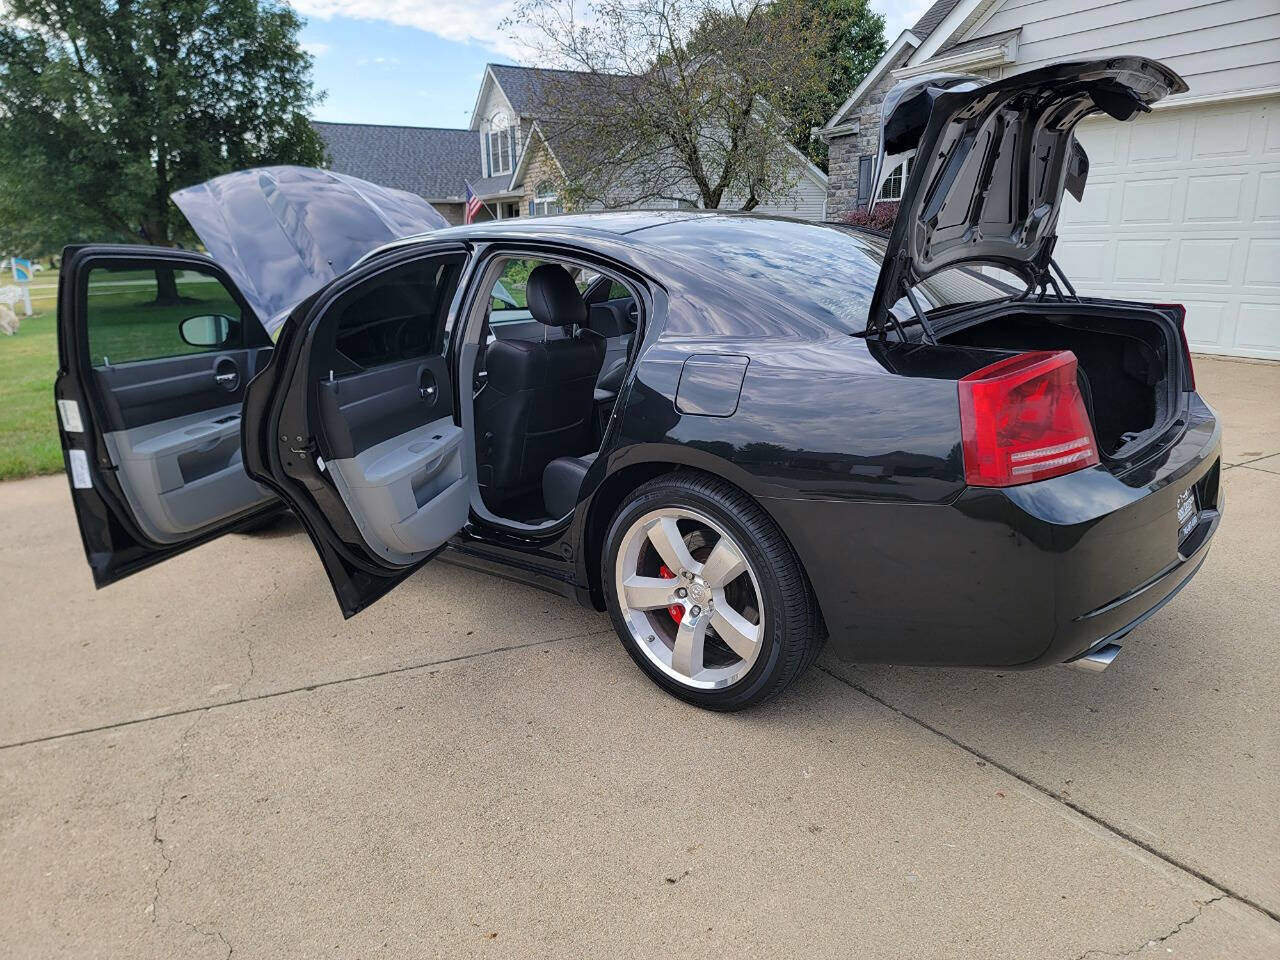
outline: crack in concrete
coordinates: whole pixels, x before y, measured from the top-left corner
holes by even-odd
[[[1020,772],[988,753],[968,744],[937,726],[895,705],[866,687],[819,664],[815,664],[814,669],[860,693],[898,715],[956,746],[978,759],[998,769],[1029,787],[1070,809],[1108,832],[1159,859],[1180,871],[1197,879],[1222,894],[1251,907],[1273,920],[1280,922],[1280,911],[1270,908],[1159,848],[1086,808],[1082,804]]]
[[[1280,455],[1280,451],[1265,454],[1235,463],[1224,463],[1223,469],[1230,469],[1238,467],[1248,467],[1252,464],[1275,456]],[[1271,472],[1263,470],[1261,472]],[[1259,468],[1250,468],[1256,470]]]
[[[180,921],[187,927],[194,932],[208,939],[215,939],[221,942],[225,946],[227,951],[224,960],[228,960],[234,952],[234,948],[228,939],[218,930],[205,930],[192,923],[185,921]]]
[[[152,839],[163,862],[163,866],[153,883],[153,896],[148,910],[152,925],[160,924],[159,909],[162,881],[173,867],[174,859],[166,847],[166,838],[160,833],[160,819],[169,801],[170,790],[187,775],[191,766],[187,748],[191,737],[209,711],[203,709],[182,733],[177,744],[178,761],[175,771],[161,786],[160,794],[151,817],[152,827]],[[201,936],[211,940],[218,940],[226,949],[226,958],[230,958],[234,951],[232,944],[218,929],[205,929],[190,921],[173,916],[171,922],[182,925]]]
[[[613,637],[611,629],[600,629],[572,635],[509,645],[431,661],[400,666],[283,689],[245,697],[241,696],[231,699],[140,717],[1,744],[0,750],[7,750],[151,722],[306,692],[363,680],[373,679],[467,661],[491,655],[544,646],[551,644],[597,637]]]
[[[249,666],[249,670],[248,674],[240,684],[237,690],[237,699],[243,698],[246,686],[253,680],[256,670],[256,665],[253,654],[254,643],[252,631],[246,631],[246,644],[245,653]]]
[[[178,761],[176,770],[161,786],[160,794],[151,817],[152,829],[152,839],[164,864],[153,885],[154,892],[148,911],[151,915],[151,923],[158,924],[158,916],[161,882],[173,865],[173,860],[166,849],[165,840],[160,833],[160,817],[168,801],[168,794],[171,787],[184,776],[188,769],[187,746],[190,737],[205,715],[202,711],[182,734],[177,745]]]
[[[1168,932],[1158,937],[1146,940],[1139,946],[1131,950],[1116,952],[1092,948],[1079,955],[1075,960],[1086,960],[1091,957],[1117,957],[1121,958],[1135,956],[1144,950],[1162,944],[1178,934],[1197,920],[1208,906],[1228,898],[1228,894],[1221,894],[1204,901],[1194,901],[1199,905],[1192,915],[1181,921]]]

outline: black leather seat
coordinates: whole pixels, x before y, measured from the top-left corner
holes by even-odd
[[[605,352],[605,343],[598,335],[580,330],[577,334],[547,341],[497,340],[489,345],[485,357],[486,385],[476,398],[479,479],[485,501],[491,508],[538,489],[547,464],[559,457],[584,455],[594,450],[593,395]],[[534,319],[547,326],[566,328],[566,333],[586,325],[588,310],[569,272],[558,264],[541,264],[530,273],[525,298]]]

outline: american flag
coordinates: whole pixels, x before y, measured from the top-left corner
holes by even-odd
[[[482,201],[476,196],[469,182],[466,186],[465,202],[465,223],[469,224],[473,222],[483,205]]]

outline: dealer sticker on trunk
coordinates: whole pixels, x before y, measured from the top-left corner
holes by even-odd
[[[1177,517],[1179,528],[1178,539],[1180,543],[1195,529],[1199,519],[1199,511],[1197,506],[1194,488],[1189,488],[1179,495],[1177,503]]]

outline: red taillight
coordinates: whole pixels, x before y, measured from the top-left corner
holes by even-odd
[[[993,487],[1013,486],[1067,473],[1099,463],[1094,432],[1077,384],[1077,359],[1071,351],[1038,351],[1006,358],[964,377],[958,384],[962,433],[962,446],[966,480],[971,485]]]
[[[1175,313],[1183,351],[1188,380],[1187,390],[1195,391],[1195,379],[1194,370],[1189,343],[1185,329],[1186,307],[1180,304],[1159,304],[1156,306],[1176,312]]]

